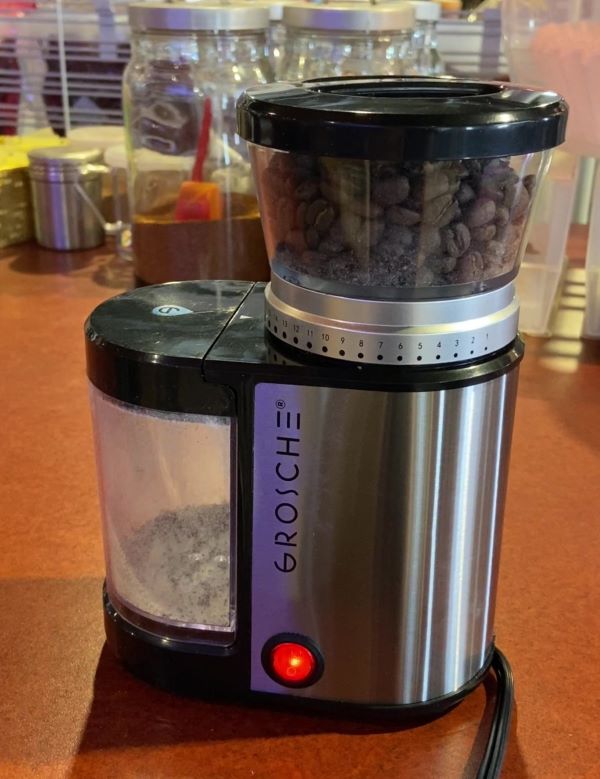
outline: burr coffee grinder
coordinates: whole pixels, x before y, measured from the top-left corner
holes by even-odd
[[[552,149],[563,141],[568,108],[558,95],[506,84],[391,77],[279,83],[246,91],[238,106],[239,134],[248,141],[272,271],[269,285],[230,281],[173,283],[128,292],[99,305],[86,323],[87,359],[95,433],[107,568],[104,608],[108,644],[131,670],[173,690],[359,710],[444,711],[480,683],[494,658],[494,614],[502,520],[519,363],[522,355],[514,281],[526,241],[528,216]]]

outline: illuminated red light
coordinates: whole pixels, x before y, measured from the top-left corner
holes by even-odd
[[[312,652],[305,646],[292,642],[285,642],[277,645],[272,649],[270,657],[273,674],[284,684],[290,684],[294,685],[301,684],[311,677],[314,673],[317,665],[316,659]]]

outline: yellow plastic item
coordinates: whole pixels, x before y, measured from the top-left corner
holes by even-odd
[[[27,153],[33,149],[65,145],[68,142],[49,129],[32,132],[24,136],[0,136],[0,171],[6,171],[29,167]]]

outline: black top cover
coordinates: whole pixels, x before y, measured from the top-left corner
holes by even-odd
[[[397,77],[346,77],[306,81],[298,84],[276,83],[247,90],[238,101],[238,131],[243,138],[253,143],[275,149],[318,156],[398,161],[406,160],[425,161],[498,157],[527,154],[556,147],[564,141],[568,110],[566,101],[554,92],[542,92],[511,84],[447,78]]]

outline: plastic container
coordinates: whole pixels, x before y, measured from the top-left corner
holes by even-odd
[[[587,337],[600,338],[600,254],[598,250],[600,246],[600,165],[597,165],[591,211],[586,263],[586,308],[582,334]]]
[[[90,392],[101,500],[108,594],[121,613],[133,623],[151,632],[182,639],[201,630],[228,636],[235,628],[233,537],[231,513],[231,450],[234,424],[231,418],[148,409],[115,400],[91,385]]]
[[[520,313],[519,326],[521,331],[535,336],[546,336],[550,334],[550,324],[567,258],[566,253],[568,233],[571,222],[577,186],[578,159],[561,150],[555,153],[548,174],[544,180],[531,217],[531,226],[524,256],[517,282],[517,291],[520,303]]]
[[[235,103],[244,87],[273,80],[267,53],[268,8],[243,2],[229,5],[211,5],[202,3],[136,4],[129,9],[132,32],[132,57],[124,77],[124,105],[130,162],[133,252],[137,281],[151,283],[198,278],[235,278],[259,280],[267,274],[265,250],[246,146],[235,131]]]
[[[342,296],[377,299],[443,298],[474,294],[503,286],[516,277],[524,249],[530,211],[549,157],[546,151],[562,141],[567,107],[552,93],[536,93],[520,87],[490,83],[391,78],[387,79],[326,80],[268,90],[250,90],[240,102],[239,117],[242,135],[249,140],[272,271],[288,282],[316,291]]]
[[[331,76],[376,75],[392,75],[410,72],[414,62],[412,39],[414,28],[414,11],[409,4],[372,5],[364,7],[357,3],[341,3],[321,5],[306,3],[284,5],[283,21],[286,31],[285,54],[282,61],[279,77],[283,80],[293,81]]]

